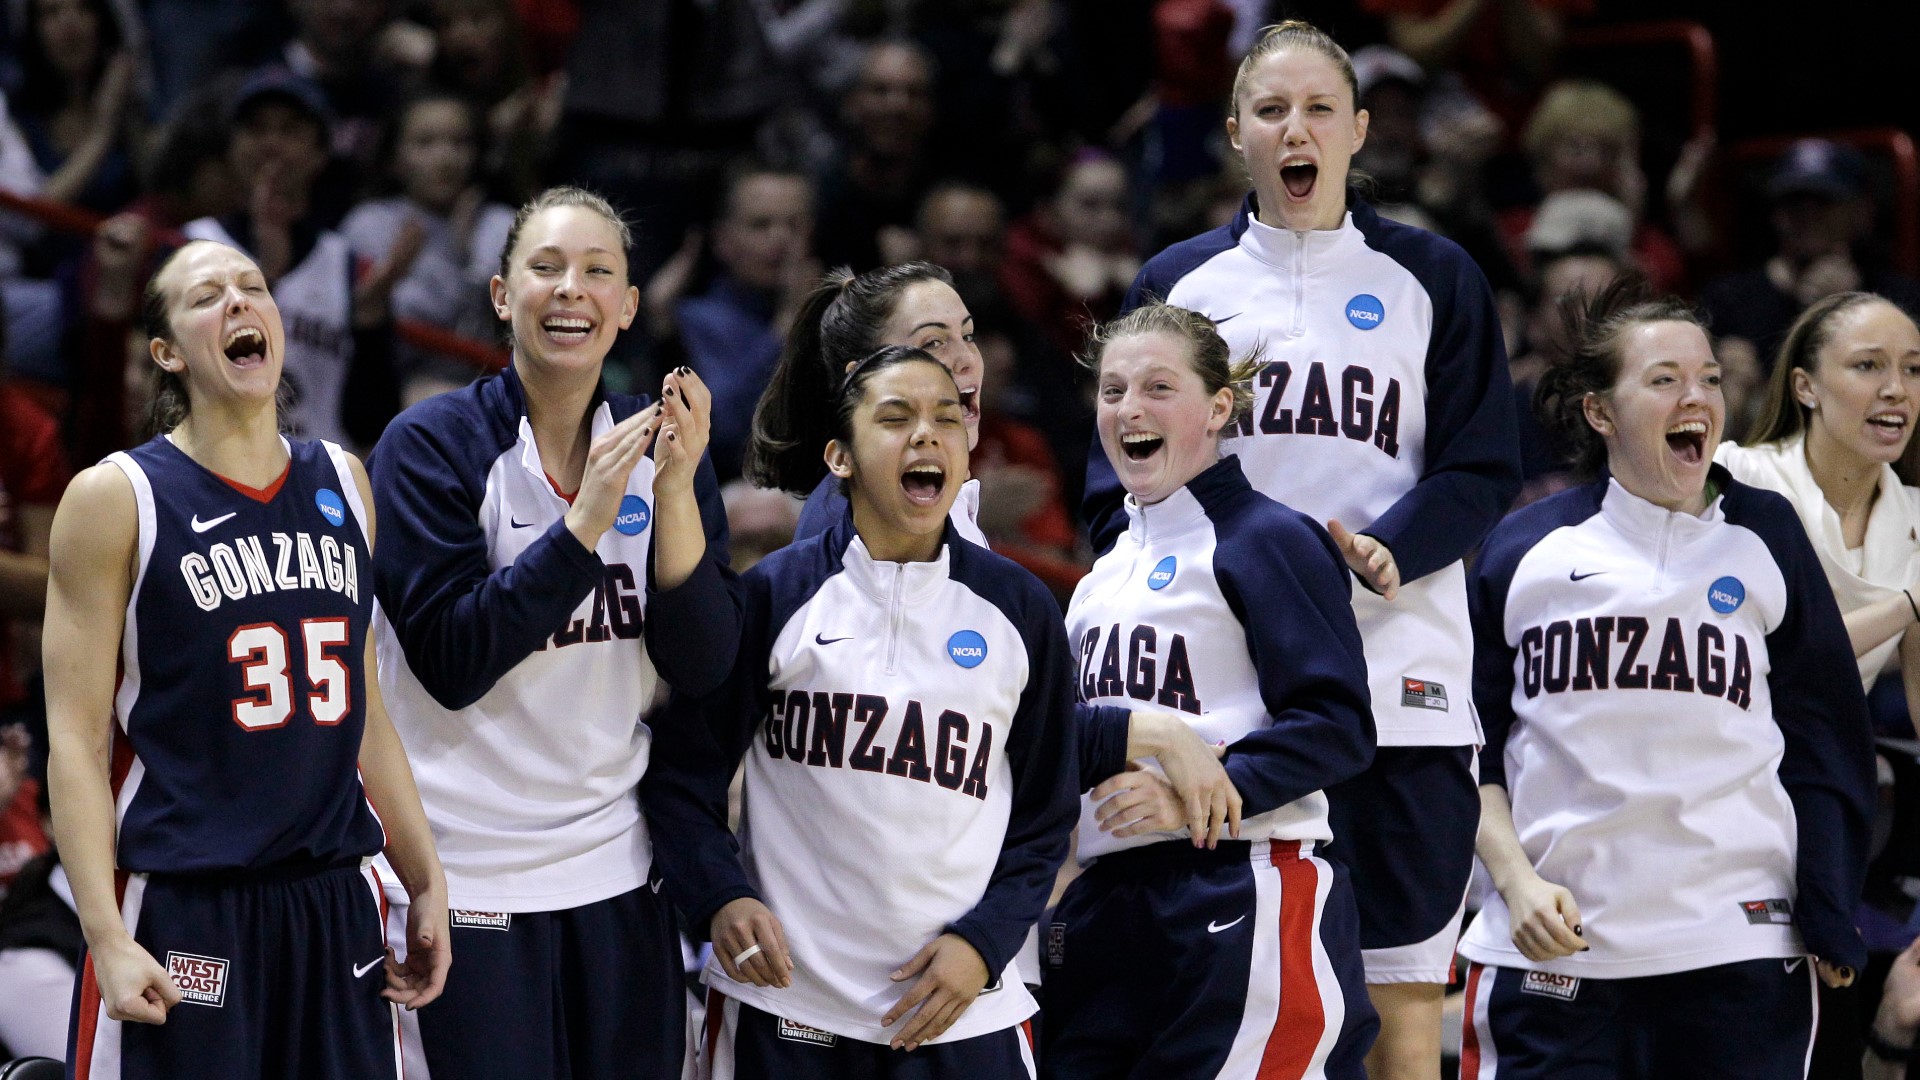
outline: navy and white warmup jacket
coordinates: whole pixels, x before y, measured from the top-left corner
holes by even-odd
[[[796,968],[789,989],[760,988],[732,981],[712,962],[704,978],[717,991],[768,1013],[851,1038],[882,1044],[899,1031],[879,1022],[911,985],[888,977],[934,937],[953,931],[979,951],[992,977],[989,987],[937,1042],[952,1042],[1015,1026],[1037,1009],[1011,962],[1046,903],[1073,824],[1078,770],[1073,747],[1071,665],[1057,605],[1041,583],[1019,566],[946,530],[942,553],[933,562],[875,562],[845,516],[828,531],[772,554],[746,573],[746,626],[733,675],[724,689],[697,706],[704,718],[661,723],[661,759],[642,787],[668,886],[697,933],[732,899],[758,896],[782,922]],[[727,828],[727,786],[743,756],[745,777],[738,846]]]
[[[1079,584],[1067,614],[1068,635],[1078,654],[1077,695],[1082,701],[1175,712],[1209,742],[1226,744],[1225,768],[1244,800],[1242,839],[1330,841],[1325,788],[1359,773],[1371,762],[1375,746],[1363,648],[1351,606],[1347,566],[1329,536],[1312,520],[1251,489],[1236,457],[1227,456],[1159,503],[1143,507],[1130,496],[1124,501],[1129,527]],[[1098,829],[1091,800],[1082,800],[1078,856],[1085,863],[1114,851],[1185,836],[1164,831],[1122,840]],[[1082,735],[1093,745],[1082,756],[1105,755],[1094,781],[1124,769],[1125,713]]]
[[[646,884],[652,845],[634,791],[649,762],[652,733],[645,719],[670,686],[694,694],[717,687],[730,667],[739,632],[738,580],[726,568],[727,524],[710,466],[703,460],[696,484],[707,540],[706,553],[689,581],[668,592],[652,588],[653,461],[645,458],[633,472],[615,524],[589,552],[564,525],[568,506],[540,464],[517,373],[512,370],[415,405],[390,424],[370,462],[381,530],[374,577],[381,606],[377,643],[385,702],[409,755],[456,907],[508,912],[560,910],[602,900]],[[648,404],[640,397],[607,394],[592,407],[592,434],[596,438]]]
[[[1852,922],[1863,884],[1875,774],[1871,736],[1848,637],[1817,556],[1786,499],[1735,481],[1717,464],[1710,475],[1721,493],[1702,517],[1666,511],[1608,480],[1558,494],[1513,514],[1489,536],[1474,572],[1475,696],[1487,734],[1481,780],[1508,788],[1518,839],[1541,878],[1569,889],[1579,906],[1589,950],[1543,964],[1528,961],[1513,944],[1506,905],[1495,895],[1467,932],[1458,951],[1475,962],[1575,976],[1622,978],[1665,974],[1748,960],[1812,955],[1860,968],[1867,956]]]
[[[1264,349],[1254,408],[1222,447],[1239,457],[1254,488],[1324,524],[1331,519],[1381,540],[1393,552],[1403,584],[1392,604],[1355,583],[1352,601],[1366,646],[1374,715],[1380,746],[1465,745],[1479,740],[1468,697],[1471,661],[1462,559],[1509,507],[1521,484],[1511,389],[1497,311],[1483,273],[1456,244],[1429,232],[1389,221],[1358,200],[1339,229],[1297,232],[1269,227],[1254,218],[1252,197],[1230,224],[1170,247],[1146,263],[1128,296],[1128,310],[1153,297],[1209,315],[1237,357]],[[1126,527],[1121,487],[1096,440],[1090,455],[1085,511],[1096,550],[1106,549]]]
[[[366,634],[374,612],[364,505],[344,452],[330,443],[283,440],[290,458],[286,474],[267,490],[250,490],[219,477],[162,436],[106,459],[128,477],[138,514],[136,575],[122,632],[112,774],[118,825],[115,863],[130,873],[220,873],[363,858],[384,847],[384,832],[364,793],[357,768],[363,733]]]

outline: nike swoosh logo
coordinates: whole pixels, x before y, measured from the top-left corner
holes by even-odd
[[[213,528],[235,516],[237,512],[231,512],[203,522],[195,514],[190,522],[191,527],[195,533],[203,533]]]
[[[527,523],[519,521],[510,517],[510,524],[512,528],[519,529],[532,527],[535,523]]]
[[[384,957],[378,957],[364,965],[355,966],[353,970],[353,977],[357,979],[363,976],[381,963]]]
[[[1800,964],[1804,961],[1804,957],[1800,957],[1789,961],[1783,961],[1786,973],[1792,974]]]
[[[1221,932],[1236,926],[1247,917],[1244,913],[1242,916],[1226,924],[1217,924],[1210,921],[1207,928],[1209,934]]]
[[[657,895],[664,883],[664,879],[660,879],[649,883],[652,892]]]
[[[1220,326],[1244,313],[1245,312],[1241,312],[1212,320],[1216,327]]]
[[[1605,571],[1596,571],[1583,574],[1570,571],[1569,578],[1570,581],[1577,582],[1595,576],[1606,573]]]
[[[815,640],[818,645],[827,645],[851,639],[852,635],[828,639],[817,632]]]

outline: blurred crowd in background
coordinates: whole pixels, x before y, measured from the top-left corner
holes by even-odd
[[[610,197],[637,225],[630,269],[642,306],[608,370],[624,387],[651,391],[671,366],[690,364],[714,390],[713,457],[724,481],[737,478],[752,411],[798,303],[826,269],[928,259],[949,269],[973,315],[987,370],[975,473],[989,489],[980,524],[995,544],[1024,550],[1064,595],[1088,557],[1076,515],[1092,421],[1087,378],[1073,360],[1089,322],[1113,316],[1142,261],[1165,245],[1230,220],[1247,191],[1221,122],[1235,64],[1261,25],[1289,15],[1313,19],[1351,50],[1371,127],[1356,163],[1384,214],[1449,235],[1471,252],[1498,292],[1523,420],[1529,499],[1565,483],[1525,400],[1557,340],[1555,303],[1632,268],[1704,305],[1726,369],[1729,437],[1744,434],[1781,332],[1806,303],[1841,289],[1868,288],[1919,312],[1911,141],[1831,85],[1844,60],[1793,73],[1806,107],[1769,113],[1774,98],[1732,94],[1762,74],[1716,53],[1716,37],[1754,40],[1748,14],[1680,23],[1600,0],[708,0],[4,0],[0,21],[0,200],[0,404],[0,710],[31,711],[48,526],[71,467],[140,441],[149,370],[139,297],[157,252],[216,228],[254,254],[286,315],[293,418],[302,431],[367,449],[400,407],[479,377],[505,357],[487,290],[516,203],[548,183],[580,183]],[[30,745],[0,741],[0,879],[37,850]],[[785,495],[728,485],[737,569],[787,540],[798,508]]]

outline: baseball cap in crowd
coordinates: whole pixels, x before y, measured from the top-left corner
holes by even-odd
[[[1810,195],[1832,199],[1857,198],[1866,191],[1866,164],[1861,154],[1853,148],[1824,139],[1809,138],[1796,141],[1780,159],[1767,185],[1768,196],[1776,200],[1795,195]]]
[[[1376,86],[1385,81],[1399,81],[1407,84],[1417,91],[1425,88],[1427,80],[1426,72],[1419,64],[1403,53],[1384,45],[1370,45],[1353,52],[1350,58],[1361,95],[1363,99]]]
[[[1602,251],[1621,261],[1627,260],[1634,229],[1632,213],[1617,199],[1600,191],[1577,189],[1551,194],[1542,201],[1526,234],[1526,245],[1529,251],[1540,254],[1559,254],[1579,249]]]
[[[288,102],[309,115],[326,130],[331,130],[334,117],[324,93],[317,84],[282,66],[269,66],[255,70],[244,79],[228,104],[227,117],[229,123],[236,121],[256,102],[272,99]]]

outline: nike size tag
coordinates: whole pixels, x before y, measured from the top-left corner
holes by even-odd
[[[1446,688],[1440,683],[1409,677],[1402,677],[1402,707],[1428,709],[1444,712],[1450,711]]]
[[[1744,901],[1740,903],[1741,910],[1750,925],[1791,925],[1793,921],[1790,901],[1784,898],[1774,898],[1762,900]]]

